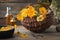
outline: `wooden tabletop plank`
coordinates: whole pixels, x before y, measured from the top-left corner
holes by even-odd
[[[9,3],[14,2],[37,2],[37,0],[0,0],[0,2],[11,2]]]

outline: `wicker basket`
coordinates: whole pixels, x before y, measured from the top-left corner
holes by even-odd
[[[29,30],[36,33],[43,32],[53,24],[53,15],[54,15],[52,10],[50,8],[51,13],[50,11],[46,16],[47,16],[46,19],[41,22],[38,22],[36,19],[36,17],[34,17],[31,19],[28,17],[27,17],[23,20],[22,25]]]

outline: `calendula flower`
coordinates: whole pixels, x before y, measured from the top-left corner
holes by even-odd
[[[33,17],[37,15],[36,13],[36,9],[35,11],[34,7],[30,6],[28,8],[28,17],[32,18]]]
[[[23,21],[24,18],[23,18],[22,14],[19,13],[17,16],[17,18],[19,21]]]
[[[22,12],[20,12],[23,17],[27,17],[27,12],[29,11],[25,8],[20,11]]]
[[[41,7],[40,6],[39,11],[42,15],[46,15],[47,11],[45,7]]]
[[[44,19],[43,15],[41,15],[37,17],[37,21],[43,21]]]
[[[31,11],[35,11],[35,8],[32,6],[28,6],[28,10]]]
[[[33,17],[37,15],[34,13],[30,13],[29,12],[28,17],[32,18]]]
[[[22,12],[26,13],[27,12],[27,8],[24,8],[19,12],[24,13]]]
[[[21,14],[23,17],[27,17],[27,13],[23,13]]]

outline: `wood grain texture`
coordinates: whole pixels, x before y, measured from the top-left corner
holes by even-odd
[[[37,0],[0,0],[0,2],[37,2]]]
[[[4,17],[6,13],[6,7],[11,7],[12,9],[11,8],[11,12],[16,18],[16,16],[20,11],[20,10],[30,4],[31,3],[0,3],[0,18]],[[17,20],[17,25],[20,25],[21,24],[20,21]],[[4,21],[5,20],[0,20],[0,22],[3,21]],[[1,22],[3,23],[5,22]],[[4,25],[6,24],[2,24]],[[9,10],[9,12],[10,12],[10,11]]]
[[[6,14],[6,7],[11,7],[12,9],[11,8],[11,13],[15,15],[19,13],[21,9],[25,7],[31,3],[0,3],[0,15],[3,16]]]

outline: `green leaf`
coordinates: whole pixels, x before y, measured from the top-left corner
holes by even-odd
[[[42,13],[38,12],[37,15],[40,16],[41,14]]]

